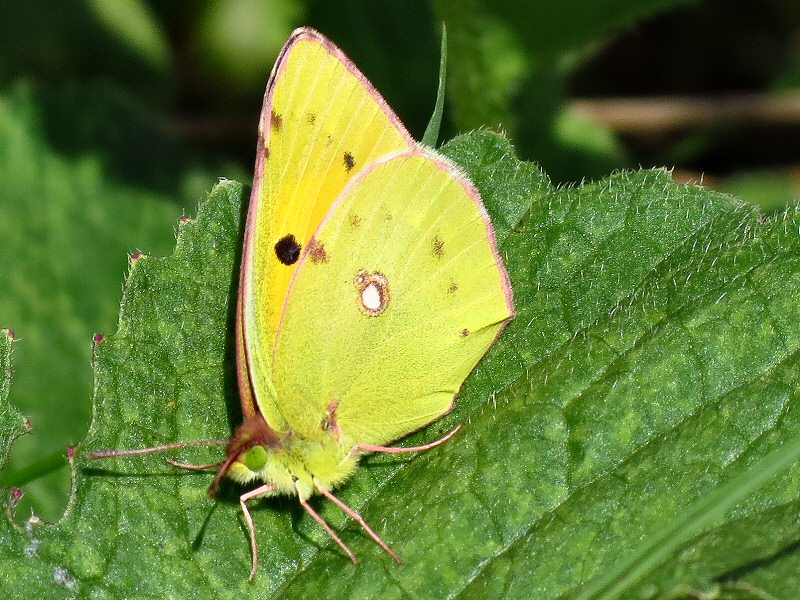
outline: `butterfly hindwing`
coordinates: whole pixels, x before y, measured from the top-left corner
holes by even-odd
[[[345,444],[387,444],[447,413],[464,379],[487,350],[513,312],[510,286],[495,246],[493,230],[475,189],[455,168],[431,151],[417,149],[374,164],[351,183],[331,210],[305,250],[291,283],[276,342],[273,366],[279,409],[294,431],[310,439],[318,439],[329,430]]]

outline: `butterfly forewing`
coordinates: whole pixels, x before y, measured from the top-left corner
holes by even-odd
[[[415,144],[398,119],[371,85],[339,49],[318,33],[308,29],[300,29],[293,34],[284,48],[275,67],[266,93],[261,117],[258,155],[243,255],[241,290],[243,347],[246,351],[246,367],[260,411],[275,429],[281,428],[272,388],[271,359],[277,325],[296,262],[314,232],[346,185],[367,166],[391,154],[407,150]]]

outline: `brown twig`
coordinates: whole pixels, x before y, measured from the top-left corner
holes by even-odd
[[[781,96],[762,94],[737,94],[717,97],[688,97],[684,96],[641,98],[626,97],[599,99],[579,99],[568,102],[568,110],[577,116],[602,124],[620,133],[639,135],[657,133],[661,134],[717,125],[745,125],[758,124],[781,125],[800,125],[800,94],[789,94]]]

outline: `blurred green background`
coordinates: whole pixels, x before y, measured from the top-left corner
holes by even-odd
[[[800,6],[796,0],[688,1],[663,0],[475,1],[335,2],[288,0],[157,1],[135,0],[33,0],[0,3],[0,325],[16,331],[11,399],[32,420],[33,432],[18,441],[10,462],[0,474],[0,485],[24,485],[28,507],[47,519],[56,519],[66,503],[68,486],[63,450],[81,439],[91,416],[91,339],[94,332],[114,332],[128,254],[138,250],[165,255],[173,246],[175,221],[193,208],[220,176],[250,181],[261,99],[273,60],[290,31],[298,25],[312,25],[334,40],[381,91],[414,135],[421,138],[435,99],[441,21],[447,23],[449,38],[448,89],[442,139],[483,126],[507,132],[522,157],[538,162],[556,182],[567,184],[596,179],[623,167],[676,166],[675,178],[729,191],[770,211],[800,195]]]

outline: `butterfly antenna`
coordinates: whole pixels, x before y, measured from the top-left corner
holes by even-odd
[[[124,456],[146,455],[151,454],[189,447],[209,446],[220,445],[227,445],[230,440],[199,440],[197,441],[183,442],[138,449],[114,450],[106,450],[87,452],[86,457],[91,460]]]

